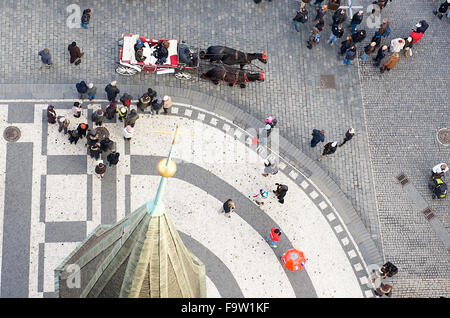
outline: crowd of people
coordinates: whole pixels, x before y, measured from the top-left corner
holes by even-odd
[[[107,166],[111,167],[118,164],[120,153],[116,151],[116,146],[114,141],[105,136],[100,137],[97,127],[101,127],[105,117],[109,120],[114,120],[117,113],[117,117],[123,124],[123,138],[126,140],[132,139],[134,132],[134,128],[139,115],[135,109],[130,109],[132,98],[131,94],[125,93],[119,98],[120,104],[117,101],[120,91],[117,87],[116,81],[113,81],[105,87],[107,98],[110,103],[103,108],[93,111],[91,118],[94,127],[90,127],[87,122],[80,123],[75,129],[69,130],[70,119],[63,115],[57,115],[53,105],[47,106],[47,119],[49,124],[58,124],[58,131],[67,135],[70,144],[75,144],[84,137],[86,138],[86,145],[90,157],[96,159],[95,173],[99,178],[103,178]],[[149,88],[138,100],[137,107],[143,112],[150,108],[150,114],[158,114],[162,108],[165,115],[169,115],[172,104],[172,98],[166,95],[161,99],[153,89]],[[88,99],[91,101],[95,100],[97,90],[92,83],[86,84],[85,80],[75,85],[80,98],[80,102],[74,102],[72,109],[72,113],[75,118],[80,118],[82,113],[83,100]]]

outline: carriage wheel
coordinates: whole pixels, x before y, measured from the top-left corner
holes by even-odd
[[[193,77],[189,74],[184,72],[178,72],[174,74],[177,79],[183,79],[188,80],[192,78]]]
[[[137,70],[132,68],[122,66],[118,66],[116,69],[116,72],[121,75],[128,76],[133,75],[137,73]]]

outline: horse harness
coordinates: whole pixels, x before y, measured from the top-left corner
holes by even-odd
[[[239,70],[235,73],[235,77],[233,82],[232,83],[234,86],[238,81],[239,83],[239,73],[241,70]],[[248,80],[247,75],[247,71],[242,70],[242,71],[243,73],[243,83],[247,83]],[[221,80],[224,81],[227,74],[227,71],[225,67],[224,69],[225,71],[223,76]]]

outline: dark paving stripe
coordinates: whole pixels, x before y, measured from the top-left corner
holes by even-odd
[[[126,192],[125,201],[125,215],[127,216],[131,211],[131,200],[130,196],[131,182],[131,175],[125,175],[125,194]]]
[[[1,293],[1,297],[28,297],[29,282],[30,246],[30,236],[32,188],[33,143],[7,143],[7,149],[6,160],[5,191],[3,237]]]
[[[87,157],[84,155],[48,155],[47,158],[47,175],[72,175],[76,174],[77,175],[81,174],[85,175],[87,172]]]
[[[47,144],[48,126],[47,117],[46,112],[47,112],[45,108],[42,112],[42,145],[41,154],[43,155],[47,155]]]
[[[34,104],[30,103],[15,103],[13,104],[8,104],[8,123],[33,123],[34,121]]]
[[[101,224],[112,224],[116,223],[117,215],[116,217],[117,203],[116,197],[117,189],[117,171],[115,165],[111,167],[107,167],[104,177],[101,181]],[[106,162],[106,158],[104,161]]]
[[[218,257],[198,241],[182,232],[178,231],[183,242],[189,250],[204,263],[206,270],[206,276],[208,276],[214,284],[223,298],[245,298],[239,286],[230,270],[226,266]]]
[[[210,195],[222,202],[224,202],[231,197],[236,203],[236,213],[251,226],[265,239],[269,230],[272,226],[280,228],[267,214],[263,213],[252,201],[242,194],[235,188],[208,171],[194,164],[188,163],[179,163],[177,171],[176,178],[187,182],[205,191]],[[306,270],[295,272],[285,271],[297,298],[311,297],[317,297],[314,288]],[[158,161],[164,157],[148,156],[131,156],[130,161],[131,175],[157,175],[155,167]],[[279,260],[284,251],[294,247],[289,239],[285,235],[280,241],[277,248],[272,250]],[[170,191],[165,195],[169,200]]]
[[[62,242],[81,242],[86,238],[87,234],[86,232],[87,230],[86,222],[82,221],[72,221],[68,222],[45,222],[45,243]]]
[[[39,243],[38,249],[39,247],[38,262],[38,292],[43,292],[44,272],[44,264],[45,264],[44,260],[45,254],[44,256],[45,243]]]
[[[87,206],[86,213],[87,221],[92,221],[92,200],[93,196],[92,189],[92,181],[93,176],[92,174],[88,174],[87,177],[87,197],[86,195],[87,201]]]
[[[46,175],[41,175],[41,181],[40,200],[40,222],[45,222],[46,206]]]

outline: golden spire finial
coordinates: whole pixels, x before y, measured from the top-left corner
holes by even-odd
[[[161,159],[157,164],[157,170],[160,176],[167,178],[171,177],[175,174],[177,169],[176,164],[173,160],[171,160],[172,149],[175,142],[178,131],[178,126],[177,124],[176,128],[171,146],[168,157],[166,158]]]

